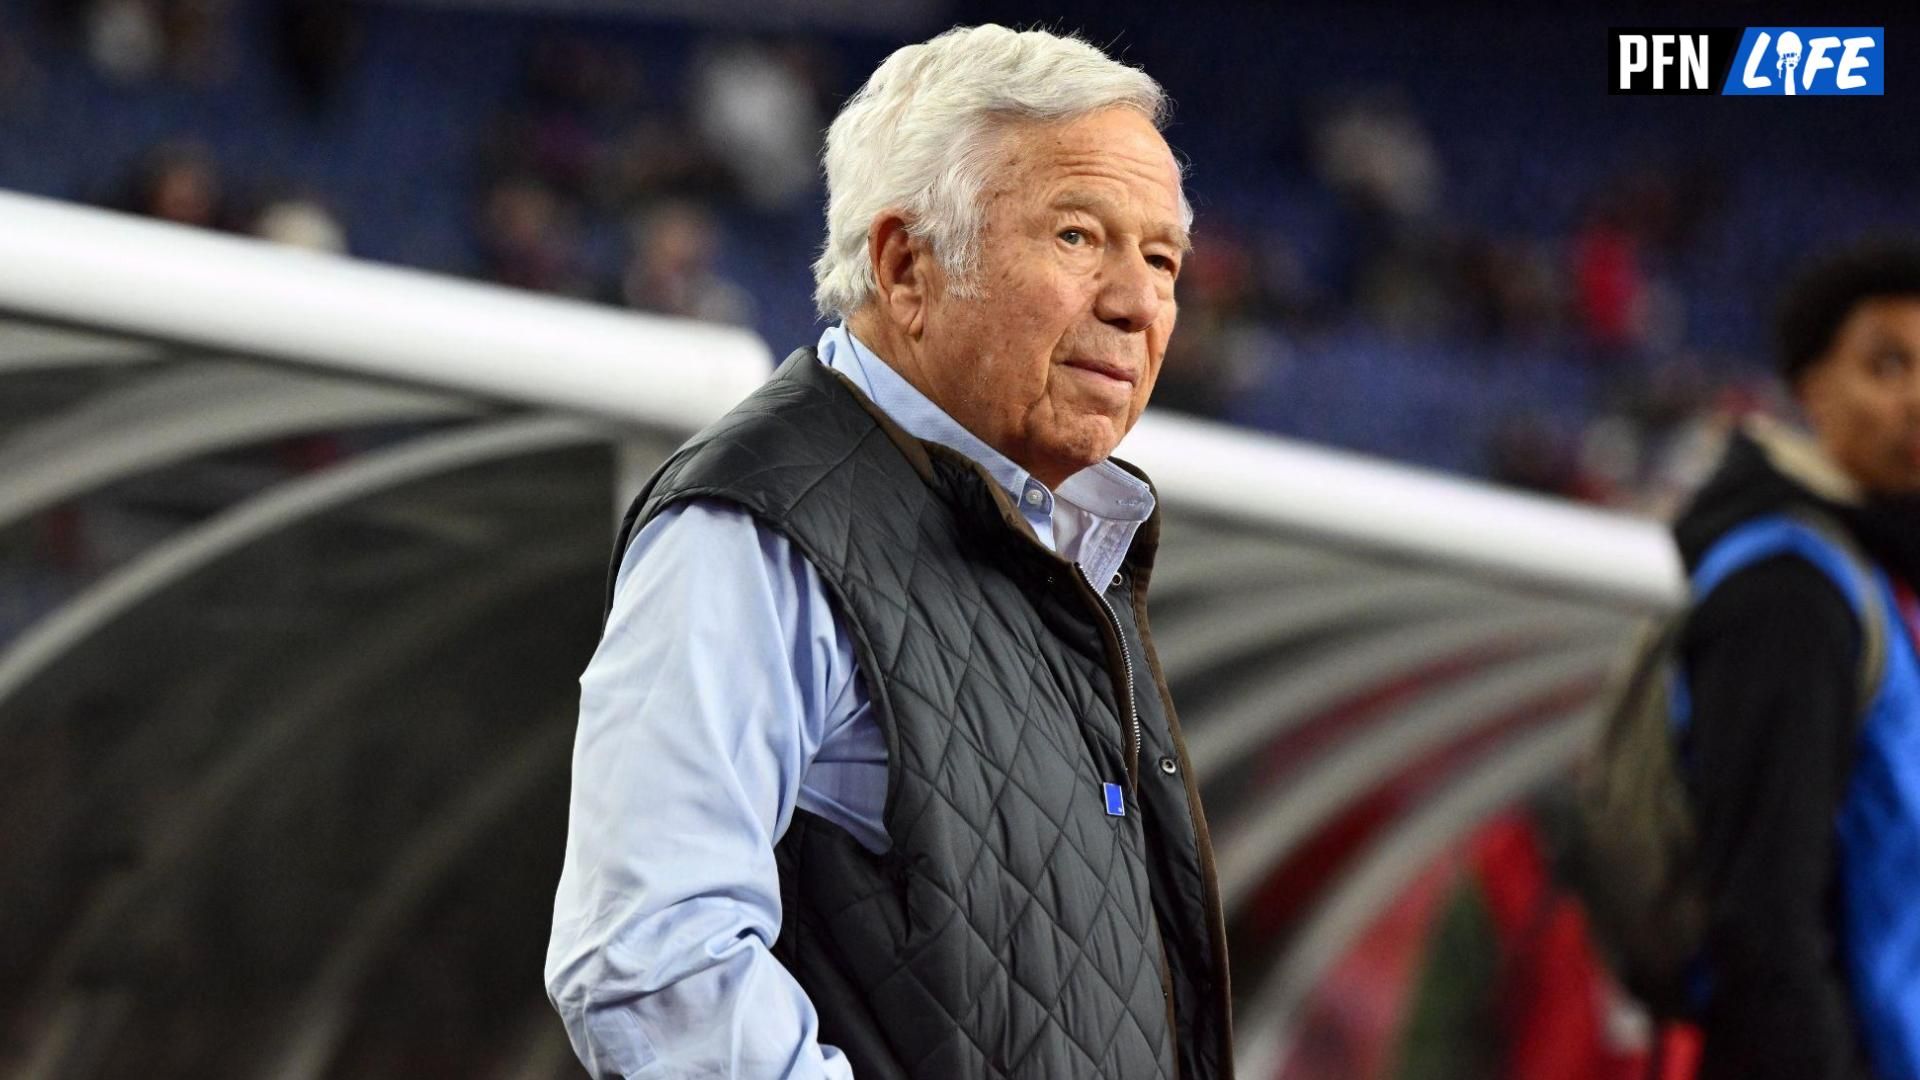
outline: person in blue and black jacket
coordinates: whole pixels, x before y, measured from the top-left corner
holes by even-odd
[[[1789,290],[1781,307],[1781,361],[1809,430],[1753,422],[1735,436],[1720,467],[1675,527],[1681,550],[1696,579],[1696,603],[1680,646],[1693,717],[1686,744],[1709,901],[1702,1080],[1920,1079],[1920,663],[1915,659],[1913,583],[1920,582],[1920,246],[1852,249],[1820,265]],[[1699,568],[1745,538],[1751,558],[1700,597]]]

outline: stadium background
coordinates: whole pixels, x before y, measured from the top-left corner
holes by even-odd
[[[821,230],[817,137],[843,98],[888,50],[954,23],[993,21],[1076,30],[1155,74],[1178,102],[1169,139],[1190,162],[1197,244],[1156,409],[1645,516],[1667,512],[1702,473],[1730,417],[1780,405],[1767,365],[1769,302],[1797,263],[1845,239],[1920,227],[1897,46],[1886,99],[1718,100],[1606,96],[1605,26],[1795,20],[1748,5],[1610,12],[1478,8],[908,0],[898,4],[0,0],[0,188],[634,310],[748,327],[778,355],[817,336],[807,267]],[[564,820],[570,683],[591,650],[613,490],[671,439],[671,426],[606,446],[523,402],[340,379],[146,337],[76,337],[16,319],[0,337],[0,924],[0,1070],[30,1075],[569,1075],[570,1056],[537,979]],[[1631,619],[1658,604],[1555,581],[1238,521],[1217,507],[1179,523],[1201,558],[1170,570],[1156,621],[1234,872],[1236,977],[1256,1077],[1410,1076],[1424,1055],[1525,1054],[1516,1027],[1605,1067],[1644,1036],[1629,1008],[1599,1000],[1582,1022],[1447,1014],[1472,991],[1422,982],[1426,958],[1461,948],[1487,984],[1579,1000],[1577,918],[1529,891],[1553,869],[1551,814],[1526,799],[1551,783]],[[58,619],[234,513],[331,471],[513,424],[507,450],[301,518],[117,608],[69,647],[26,657]],[[205,432],[217,414],[255,418],[156,461],[129,460],[63,484],[60,463],[156,416]],[[1549,511],[1424,476],[1467,506]],[[6,496],[37,461],[59,497]],[[1221,607],[1218,593],[1253,573],[1258,607]]]

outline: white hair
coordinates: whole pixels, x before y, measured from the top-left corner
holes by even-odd
[[[1084,40],[1037,30],[1019,32],[992,24],[954,30],[893,52],[847,102],[829,128],[823,156],[828,189],[827,238],[814,267],[816,306],[824,316],[847,317],[873,297],[877,284],[867,248],[870,225],[885,210],[902,211],[910,234],[928,240],[959,295],[972,295],[978,260],[987,180],[999,161],[999,133],[1011,121],[1059,122],[1113,107],[1134,108],[1161,129],[1171,108],[1163,88],[1143,71],[1116,61]],[[1182,193],[1183,224],[1191,226],[1192,212]]]

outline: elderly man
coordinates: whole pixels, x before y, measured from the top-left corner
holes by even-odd
[[[827,137],[828,240],[815,268],[820,309],[842,320],[725,418],[680,449],[649,482],[626,517],[603,641],[583,677],[570,833],[545,974],[579,1056],[596,1076],[1214,1079],[1231,1075],[1226,941],[1205,822],[1143,606],[1159,526],[1153,490],[1137,472],[1107,457],[1145,408],[1175,321],[1174,289],[1191,223],[1177,163],[1158,131],[1167,103],[1155,81],[1075,39],[984,25],[897,50],[845,106]]]

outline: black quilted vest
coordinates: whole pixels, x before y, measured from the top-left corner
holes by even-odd
[[[800,350],[763,387],[667,459],[626,513],[617,550],[660,508],[691,497],[732,501],[791,539],[818,570],[856,644],[858,665],[888,744],[888,789],[883,818],[891,849],[875,856],[830,822],[799,810],[776,848],[784,913],[774,950],[819,1010],[822,1041],[843,1049],[857,1078],[1200,1080],[1231,1077],[1229,995],[1224,930],[1206,828],[1177,723],[1149,637],[1143,601],[1158,533],[1158,513],[1140,528],[1118,581],[1091,588],[1078,568],[1040,545],[1004,491],[962,454],[908,437],[846,380]],[[1109,814],[1102,786],[1120,784],[1125,813]]]

